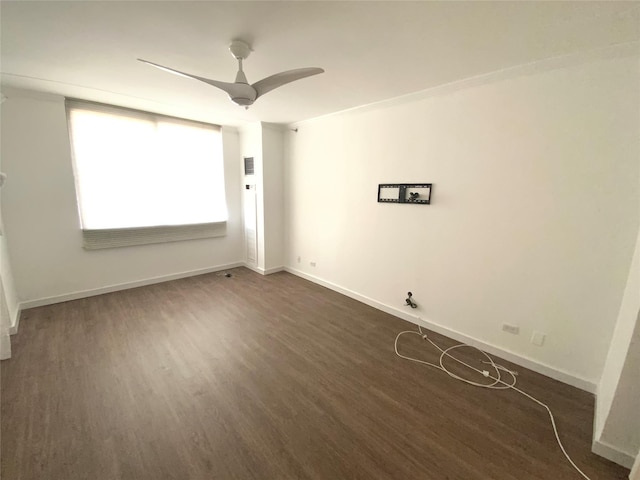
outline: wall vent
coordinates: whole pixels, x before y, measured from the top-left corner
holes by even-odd
[[[254,173],[254,158],[252,157],[245,157],[244,160],[244,174],[247,175],[253,175]]]

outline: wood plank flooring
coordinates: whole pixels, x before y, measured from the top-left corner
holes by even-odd
[[[1,423],[2,480],[143,480],[278,479],[525,480],[580,479],[559,451],[545,410],[513,391],[490,391],[463,384],[436,370],[402,360],[394,355],[393,342],[398,331],[413,328],[411,324],[284,272],[263,277],[243,268],[233,270],[232,278],[211,274],[24,311],[19,334],[13,337],[13,359],[2,362]],[[594,401],[591,395],[516,366],[519,387],[551,405],[568,452],[593,480],[625,479],[629,471],[590,453]],[[432,361],[438,358],[417,335],[402,340],[401,350]],[[453,341],[431,334],[445,346]]]

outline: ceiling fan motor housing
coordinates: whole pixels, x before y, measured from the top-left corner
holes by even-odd
[[[243,60],[247,58],[251,53],[251,49],[248,44],[239,40],[235,40],[229,45],[229,49],[233,57],[239,60]]]

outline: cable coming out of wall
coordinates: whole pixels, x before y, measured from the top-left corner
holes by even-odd
[[[575,470],[586,480],[591,480],[574,462],[566,451],[560,439],[554,416],[550,408],[544,403],[515,386],[517,372],[512,371],[494,362],[490,355],[474,346],[464,344],[460,344],[444,349],[443,349],[430,339],[427,334],[423,332],[422,328],[418,325],[418,331],[413,330],[400,332],[396,337],[394,345],[396,355],[404,359],[429,366],[443,371],[453,378],[477,387],[502,390],[511,389],[517,392],[541,406],[547,411],[552,425],[556,440],[563,454]],[[400,337],[407,334],[420,336],[427,341],[440,352],[439,364],[432,363],[401,354],[398,349],[398,341]],[[482,354],[487,360],[482,362],[489,365],[493,371],[493,375],[489,370],[480,370],[451,355],[450,352],[463,347],[474,349]],[[444,364],[445,357],[448,357],[460,364],[480,374],[484,377],[493,380],[493,382],[485,384],[469,380],[459,376],[447,369]],[[510,375],[510,381],[503,380],[503,373]]]

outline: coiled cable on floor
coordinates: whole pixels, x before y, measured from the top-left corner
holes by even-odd
[[[511,389],[521,394],[544,408],[548,413],[555,436],[557,442],[563,454],[576,471],[586,480],[591,480],[574,462],[566,451],[560,439],[554,416],[550,408],[544,403],[515,386],[517,373],[508,369],[501,365],[495,363],[489,354],[472,345],[462,344],[455,345],[449,348],[443,349],[433,341],[423,332],[421,327],[418,325],[418,331],[413,330],[400,332],[396,337],[394,345],[396,355],[404,359],[429,366],[443,371],[453,378],[477,387],[492,389]],[[414,335],[418,335],[422,338],[427,341],[440,352],[439,364],[432,363],[401,354],[398,350],[398,341],[400,337],[407,334]],[[451,355],[450,352],[463,347],[470,348],[479,352],[487,359],[484,363],[490,366],[493,371],[485,370],[480,370]],[[486,384],[466,379],[457,375],[446,368],[444,362],[445,356],[468,368],[494,381]],[[510,375],[510,382],[503,380],[503,373]]]

